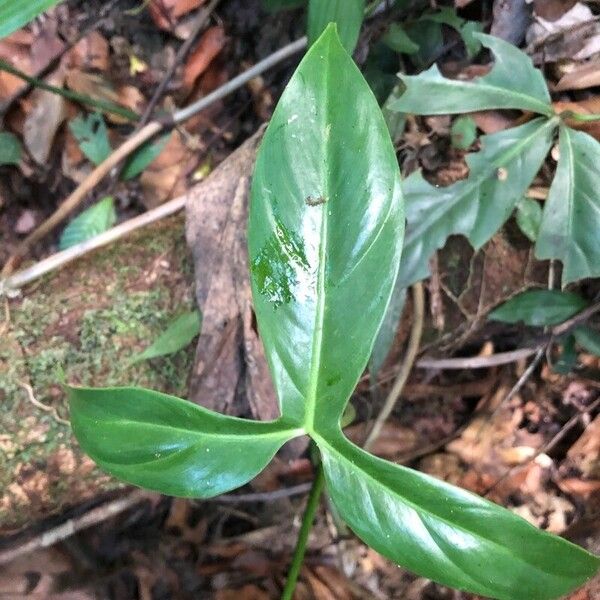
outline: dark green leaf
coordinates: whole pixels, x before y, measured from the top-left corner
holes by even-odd
[[[455,9],[448,7],[441,7],[438,11],[431,13],[425,13],[420,20],[427,20],[442,24],[448,25],[457,31],[463,39],[467,52],[470,57],[474,56],[481,50],[481,41],[473,34],[481,32],[482,28],[481,24],[473,21],[466,21],[457,14]]]
[[[127,482],[174,496],[205,498],[215,496],[245,484],[263,469],[283,443],[301,433],[280,422],[265,423],[234,418],[209,411],[189,402],[171,396],[137,388],[90,389],[86,388],[69,388],[71,421],[74,433],[85,452],[103,469]]]
[[[360,538],[384,556],[420,575],[450,586],[501,600],[549,600],[557,598],[583,583],[594,574],[600,565],[599,559],[561,538],[542,532],[511,512],[474,495],[424,474],[371,456],[339,435],[329,440],[317,439],[323,458],[328,490],[334,505],[342,517]]]
[[[429,261],[434,252],[443,246],[450,235],[461,234],[466,235],[475,248],[479,248],[492,237],[512,213],[517,203],[524,195],[542,164],[551,146],[556,125],[555,121],[539,118],[524,125],[481,138],[482,150],[467,156],[470,173],[467,179],[446,187],[436,187],[428,183],[418,171],[403,182],[408,223],[400,271],[401,285],[407,287],[416,281],[426,278],[429,272]]]
[[[169,139],[171,134],[170,133],[158,139],[156,142],[148,142],[140,147],[131,157],[127,162],[121,174],[121,179],[126,181],[134,178],[143,172],[162,151]]]
[[[21,158],[22,151],[22,147],[20,142],[14,134],[7,132],[0,132],[0,165],[18,165]]]
[[[389,108],[390,103],[394,101],[400,94],[398,88],[394,88],[382,108],[382,112],[387,125],[393,143],[398,144],[403,137],[406,126],[406,114],[391,110]]]
[[[309,44],[313,44],[321,35],[330,23],[336,23],[341,42],[348,53],[352,53],[357,43],[361,26],[363,21],[365,9],[365,0],[310,0],[308,14],[308,34]]]
[[[509,43],[489,35],[475,33],[474,37],[493,51],[496,60],[491,72],[485,76],[471,81],[453,80],[443,77],[436,65],[416,76],[400,76],[407,90],[393,106],[396,110],[416,114],[456,114],[491,109],[519,109],[549,116],[554,114],[548,90],[542,73],[534,68],[530,58],[524,53]]]
[[[451,128],[451,140],[454,147],[462,150],[466,150],[472,146],[477,137],[477,127],[473,118],[467,115],[456,118],[454,121]]]
[[[543,259],[559,259],[563,264],[562,285],[581,279],[600,276],[600,177],[600,143],[587,134],[561,126],[559,147],[560,157],[556,174],[551,186],[545,207],[536,248],[536,257]]]
[[[576,341],[582,348],[596,356],[600,356],[600,333],[588,326],[582,326],[575,329],[573,333]]]
[[[490,313],[489,319],[510,323],[522,322],[530,326],[548,326],[562,323],[582,310],[587,306],[587,302],[579,296],[573,293],[556,290],[530,290],[517,295]]]
[[[59,2],[59,0],[0,0],[0,38],[7,36],[25,25],[32,20],[38,15]]]
[[[60,238],[59,245],[60,250],[64,250],[70,247],[86,241],[109,229],[116,221],[116,214],[114,204],[114,199],[111,197],[106,197],[84,211],[69,223],[62,233]]]
[[[309,433],[316,424],[315,419],[330,426],[338,422],[346,403],[368,359],[392,291],[401,248],[404,221],[398,166],[387,128],[376,101],[355,64],[341,45],[331,26],[308,52],[283,94],[259,149],[253,180],[249,228],[249,242],[254,302],[260,332],[284,415],[304,425]]]
[[[419,46],[411,39],[402,25],[397,23],[392,23],[382,38],[382,41],[389,47],[396,52],[404,54],[414,54],[419,50]]]
[[[382,42],[375,42],[369,49],[369,54],[363,68],[363,75],[377,99],[379,103],[385,102],[398,82],[397,74],[398,68],[397,54]]]
[[[69,123],[69,128],[76,139],[82,151],[88,159],[96,165],[98,165],[108,158],[112,151],[108,137],[107,129],[102,115],[98,113],[93,113],[86,117],[78,116]]]
[[[271,12],[296,8],[302,6],[306,4],[307,0],[262,0],[262,3],[265,9]]]
[[[420,68],[424,68],[439,57],[444,47],[444,38],[441,24],[434,21],[426,20],[419,20],[405,26],[406,31],[409,36],[418,47],[418,51],[411,55],[411,62]]]
[[[476,34],[481,33],[483,28],[481,23],[473,21],[466,21],[459,30],[459,32],[462,38],[469,57],[474,57],[481,51],[482,45],[480,38]]]
[[[537,201],[530,198],[524,198],[517,204],[516,221],[520,229],[523,233],[530,241],[535,242],[538,236],[542,219],[542,209],[540,205]]]
[[[129,364],[134,364],[138,362],[172,354],[188,346],[195,337],[199,334],[201,325],[201,314],[196,310],[181,315],[173,321],[159,337],[147,348],[131,360]]]

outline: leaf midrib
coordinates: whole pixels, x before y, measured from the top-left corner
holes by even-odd
[[[515,556],[513,552],[508,551],[505,546],[496,541],[446,519],[427,509],[407,499],[378,480],[368,472],[359,467],[349,459],[324,437],[319,435],[318,442],[320,446],[325,445],[352,469],[358,469],[363,476],[371,480],[376,486],[381,487],[400,501],[417,512],[424,513],[444,523],[451,528],[458,529],[488,542],[510,556]],[[525,564],[540,572],[546,572],[530,562],[528,562],[524,557],[519,556],[519,560]],[[353,443],[343,438],[343,434],[339,432],[343,442],[349,444]],[[539,533],[544,533],[539,530],[535,530]]]
[[[451,188],[454,185],[463,187],[455,197],[454,202],[439,204],[437,205],[431,215],[446,214],[449,210],[453,210],[492,176],[493,172],[499,168],[508,164],[521,154],[523,148],[529,146],[530,142],[543,132],[548,127],[556,128],[557,124],[556,119],[546,119],[534,132],[511,147],[491,164],[490,168],[483,171],[477,176],[469,178],[447,187]],[[429,219],[423,222],[423,226],[413,229],[411,233],[406,236],[405,247],[407,247],[423,236],[428,231],[439,223],[441,219],[439,215],[435,220]],[[471,231],[461,232],[468,237]],[[475,223],[476,217],[473,222]]]

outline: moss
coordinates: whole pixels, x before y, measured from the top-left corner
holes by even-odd
[[[70,383],[101,386],[139,385],[181,396],[185,396],[187,378],[193,359],[193,347],[169,357],[140,363],[128,369],[126,365],[130,358],[154,340],[174,316],[193,307],[192,267],[185,245],[182,220],[176,217],[82,261],[25,291],[23,299],[12,302],[10,327],[0,348],[0,531],[55,513],[63,507],[120,484],[99,472],[79,450],[68,425],[56,420],[69,416],[65,395],[60,383],[63,378]],[[53,409],[46,412],[33,404],[22,383],[31,384],[35,400]],[[73,456],[74,467],[67,473],[57,456]]]

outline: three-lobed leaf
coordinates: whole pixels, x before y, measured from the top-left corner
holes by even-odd
[[[541,531],[509,511],[470,493],[426,475],[372,456],[351,443],[341,435],[317,442],[322,454],[328,489],[335,507],[343,519],[361,539],[386,557],[420,575],[450,586],[501,600],[543,600],[557,598],[583,583],[598,569],[600,560],[582,549],[560,538]]]
[[[453,114],[492,109],[518,109],[551,116],[553,112],[550,96],[542,73],[534,67],[530,58],[511,44],[493,36],[474,32],[473,36],[494,53],[495,63],[488,75],[469,81],[444,78],[436,65],[416,76],[401,75],[401,79],[406,86],[406,92],[392,105],[397,111],[417,114]]]
[[[361,26],[364,18],[365,8],[365,0],[310,0],[308,12],[308,34],[309,44],[313,44],[323,33],[330,23],[336,23],[341,42],[348,53],[352,53],[357,43]]]
[[[515,323],[522,322],[526,325],[533,326],[549,326],[561,323],[583,310],[587,306],[587,302],[577,294],[556,290],[529,290],[515,296],[490,313],[489,318],[493,320],[509,323]]]
[[[254,303],[258,324],[284,416],[298,421],[309,431],[320,423],[335,427],[366,363],[389,300],[398,267],[404,225],[399,170],[387,128],[377,102],[354,62],[341,46],[333,27],[329,27],[319,41],[311,47],[282,95],[259,149],[253,179],[249,226],[249,246]]]
[[[174,496],[205,498],[215,496],[243,485],[256,476],[268,463],[282,444],[302,432],[280,421],[270,423],[244,420],[212,412],[175,397],[139,388],[117,388],[95,389],[76,387],[69,390],[72,429],[83,449],[101,467],[117,477],[133,484]]]
[[[557,170],[546,201],[535,252],[539,259],[559,259],[563,264],[562,285],[581,279],[600,276],[600,196],[598,192],[600,181],[598,166],[600,162],[600,143],[586,133],[576,131],[566,126],[561,126],[560,131],[559,148],[560,156]]]
[[[429,261],[434,252],[443,246],[450,235],[464,234],[477,249],[491,238],[510,216],[516,205],[522,198],[541,166],[551,147],[556,123],[554,119],[539,118],[520,126],[481,138],[482,148],[480,152],[467,155],[470,174],[468,178],[446,187],[436,187],[427,182],[419,171],[402,182],[406,203],[407,227],[399,277],[401,287],[407,287],[413,283],[427,277],[429,273]]]

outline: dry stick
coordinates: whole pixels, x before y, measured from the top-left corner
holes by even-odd
[[[413,292],[414,311],[413,322],[406,354],[403,363],[385,403],[365,441],[364,448],[366,450],[370,449],[380,434],[383,427],[386,421],[390,415],[400,396],[413,366],[419,350],[422,335],[424,319],[424,297],[423,284],[419,282],[414,284],[412,288]]]
[[[166,128],[183,122],[215,102],[230,94],[252,79],[305,48],[308,40],[304,37],[287,45],[242,73],[213,92],[189,106],[174,113],[168,122],[152,121],[120,146],[83,181],[46,221],[30,234],[18,247],[4,267],[0,275],[5,278],[12,273],[19,260],[26,254],[31,246],[42,238],[67,217],[84,199],[89,192],[118,164],[144,143]]]
[[[445,359],[425,358],[418,360],[415,364],[416,367],[426,369],[438,369],[461,370],[488,368],[512,363],[529,357],[537,353],[540,349],[545,347],[545,343],[535,347],[519,349],[511,351],[494,354],[489,356],[461,357]]]
[[[71,519],[49,530],[43,532],[29,540],[17,546],[8,548],[0,552],[0,565],[6,564],[19,557],[38,549],[45,548],[64,540],[77,532],[102,522],[121,513],[145,500],[158,496],[143,490],[136,490],[125,497],[116,499],[101,505],[77,517]]]

